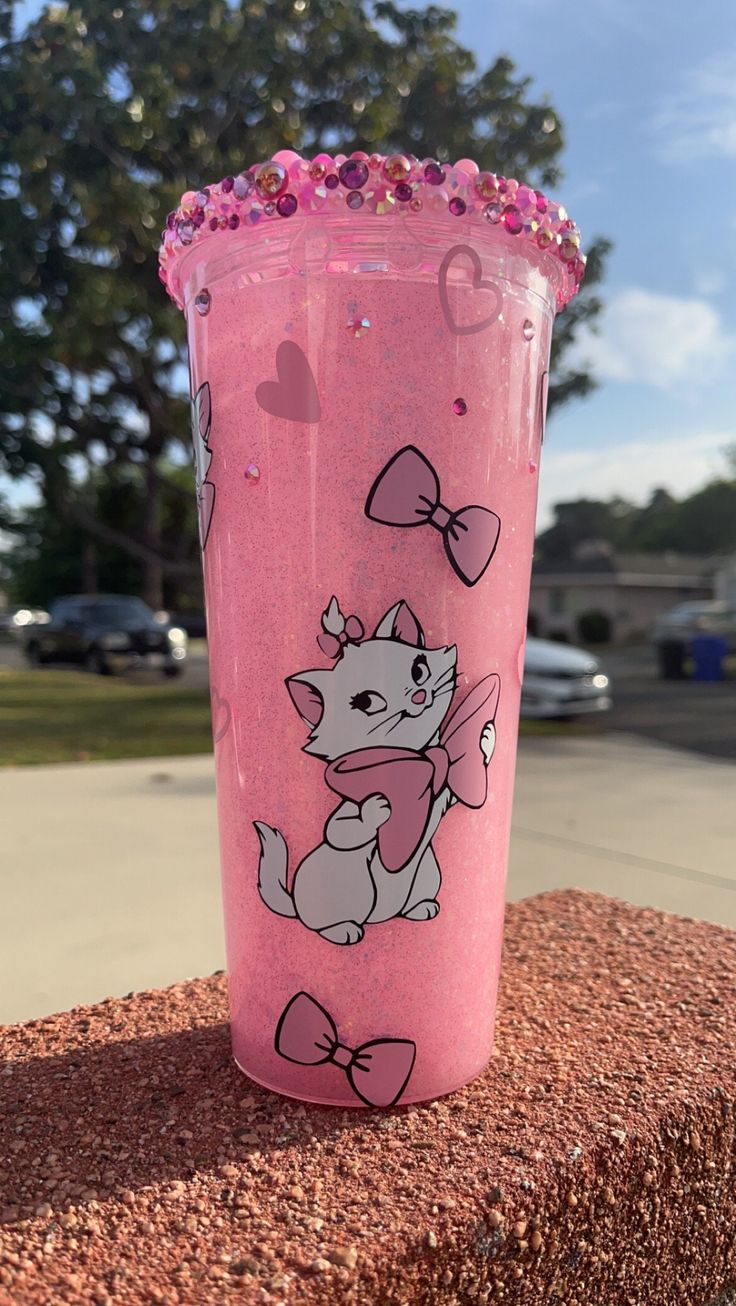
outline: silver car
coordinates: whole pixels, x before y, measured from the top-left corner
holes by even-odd
[[[610,678],[603,672],[597,659],[589,653],[563,643],[530,637],[526,642],[521,702],[521,716],[529,718],[548,718],[569,717],[609,710],[612,706]]]

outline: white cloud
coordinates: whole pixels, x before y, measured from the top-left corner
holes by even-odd
[[[695,386],[710,383],[720,374],[726,361],[736,348],[736,340],[727,334],[716,309],[704,299],[656,293],[632,286],[619,292],[610,299],[600,319],[600,332],[584,331],[575,347],[575,359],[589,364],[598,377],[621,381],[640,382],[664,388],[680,382]]]
[[[680,498],[698,488],[709,480],[727,472],[723,450],[736,439],[736,429],[704,432],[642,434],[635,439],[612,445],[596,445],[593,441],[589,448],[572,450],[556,449],[552,434],[545,443],[540,474],[540,496],[537,529],[544,529],[552,521],[552,508],[555,503],[583,497],[603,499],[619,496],[639,504],[644,503],[654,488],[663,487]]]
[[[687,73],[681,85],[665,99],[654,121],[654,129],[657,140],[657,154],[664,162],[682,165],[691,160],[717,157],[736,158],[736,46],[710,57]]]

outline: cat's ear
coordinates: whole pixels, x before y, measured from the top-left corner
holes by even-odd
[[[306,672],[288,678],[285,682],[288,691],[296,709],[303,721],[312,728],[316,727],[321,720],[324,710],[324,698],[316,683],[319,672]]]
[[[425,642],[422,628],[408,605],[402,600],[393,606],[384,616],[379,623],[374,633],[374,638],[391,639],[417,647],[424,647]]]

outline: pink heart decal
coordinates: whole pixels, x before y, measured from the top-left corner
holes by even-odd
[[[492,324],[500,314],[503,300],[501,291],[497,285],[481,276],[482,267],[481,260],[475,249],[468,245],[460,244],[449,249],[442,260],[439,275],[439,298],[446,324],[452,333],[458,335],[468,335],[482,331]],[[462,257],[468,259],[473,267],[473,289],[490,291],[493,297],[494,305],[492,311],[478,321],[465,324],[458,323],[450,305],[448,293],[448,275],[451,264],[457,259]]]
[[[213,738],[215,743],[219,742],[230,728],[232,714],[230,705],[227,699],[220,695],[216,687],[211,685],[211,707]]]
[[[216,487],[211,481],[204,481],[197,493],[197,501],[199,524],[200,542],[203,551],[206,545],[211,524],[216,494]]]
[[[315,380],[309,363],[303,351],[295,342],[286,340],[279,345],[276,354],[277,381],[264,381],[257,386],[255,394],[258,405],[271,415],[300,422],[315,423],[320,420],[321,412],[320,401]]]

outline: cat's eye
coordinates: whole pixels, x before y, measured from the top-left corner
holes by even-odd
[[[369,716],[384,711],[388,705],[386,700],[381,694],[376,691],[365,690],[358,693],[350,700],[350,707],[360,711]]]
[[[423,654],[419,654],[414,660],[411,671],[412,679],[417,685],[421,685],[429,678],[430,672],[427,659]]]

